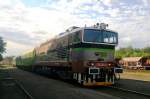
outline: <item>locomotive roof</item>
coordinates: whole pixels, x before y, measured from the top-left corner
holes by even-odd
[[[117,33],[118,32],[108,29],[102,29],[94,27],[78,27],[69,31],[66,30],[65,32],[61,33],[55,37],[58,38],[59,38],[69,34],[74,33],[77,31],[84,30],[84,29],[88,29],[99,30],[103,30]],[[74,27],[74,26],[73,25],[73,27]]]
[[[41,45],[35,48],[38,48],[49,43],[49,41],[50,43],[52,39],[53,40],[67,35],[70,34],[74,33],[81,30],[88,29],[101,30],[103,30],[117,33],[118,32],[108,29],[104,28],[106,29],[102,29],[98,28],[102,25],[99,24],[99,26],[96,25],[88,27],[84,26],[86,27],[81,27],[73,26],[67,29],[66,31],[59,34],[53,38],[52,38],[49,40],[48,40],[45,42],[41,44],[39,44]],[[108,27],[108,24],[101,23],[104,25],[107,25]]]

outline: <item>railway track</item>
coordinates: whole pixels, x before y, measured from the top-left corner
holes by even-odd
[[[115,86],[106,86],[108,87],[104,87],[113,93],[111,94],[110,95],[118,97],[122,99],[150,99],[150,94],[147,94],[133,90],[129,90],[129,89],[122,88]],[[120,94],[117,95],[112,92],[114,91],[122,94],[118,95]],[[81,87],[81,86],[76,85],[76,86]],[[109,93],[103,92],[107,94]],[[99,88],[100,90],[102,89],[100,88]],[[34,98],[29,98],[32,99]],[[73,82],[72,84],[74,84]],[[97,91],[97,88],[96,89]]]
[[[19,81],[15,80],[15,82],[17,85],[25,94],[29,99],[34,99],[32,95],[27,91]]]
[[[122,86],[109,86],[105,87],[98,87],[97,89],[97,87],[92,90],[97,90],[95,91],[103,93],[117,97],[121,99],[150,99],[150,95],[148,94],[147,94],[133,90],[131,88],[131,90],[123,88],[120,87]],[[7,75],[6,80],[10,80],[10,81],[12,80],[17,86],[18,87],[22,90],[22,92],[28,97],[24,99],[34,99],[30,93],[26,90],[24,88],[20,82],[14,79],[9,77],[9,75]],[[11,70],[10,71],[6,71],[4,72],[9,72],[6,74],[10,74],[9,73],[14,71]]]
[[[133,90],[131,90],[119,87],[113,86],[108,86],[108,88],[116,89],[121,91],[128,92],[135,94],[142,95],[150,98],[150,94],[147,94]]]
[[[26,90],[20,82],[13,78],[9,78],[11,77],[2,79],[0,80],[2,81],[4,86],[17,86],[20,90],[21,91],[24,93],[27,98],[28,99],[34,99],[30,93]]]
[[[114,86],[108,86],[104,87],[100,87],[96,88],[93,89],[99,92],[111,95],[117,97],[121,99],[150,99],[150,94],[147,94],[133,90],[129,90],[127,89]]]
[[[1,71],[0,74],[2,78],[0,80],[0,85],[4,91],[3,95],[4,93],[5,96],[3,97],[8,96],[12,98],[10,99],[15,99],[17,97],[21,97],[23,99],[34,99],[32,95],[27,91],[19,81],[13,78],[9,75],[9,71],[10,72],[12,71],[5,70],[3,71]],[[12,95],[12,93],[18,94],[16,96]],[[15,91],[17,92],[14,92]]]

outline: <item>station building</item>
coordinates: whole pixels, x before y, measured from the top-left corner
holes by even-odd
[[[124,57],[126,58],[122,58],[119,62],[119,64],[120,64],[126,69],[141,69],[150,70],[150,57]]]

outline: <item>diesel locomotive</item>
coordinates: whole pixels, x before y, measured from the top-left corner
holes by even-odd
[[[100,85],[105,86],[114,84],[116,80],[116,75],[120,73],[123,71],[121,67],[119,67],[115,61],[114,55],[115,51],[115,47],[118,43],[118,33],[114,31],[107,29],[108,24],[102,23],[96,23],[98,24],[88,27],[78,27],[74,26],[66,30],[65,32],[61,33],[54,38],[47,41],[43,43],[39,46],[35,48],[31,51],[30,52],[16,58],[16,66],[23,69],[27,70],[31,70],[35,72],[48,75],[62,77],[60,78],[67,79],[72,79],[85,86],[96,86]]]

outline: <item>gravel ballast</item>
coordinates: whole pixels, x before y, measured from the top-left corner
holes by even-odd
[[[49,78],[48,78],[38,75],[28,72],[20,70],[21,69],[13,68],[15,69],[11,69],[11,75],[16,79],[22,83],[23,85],[35,99],[119,99],[119,98],[112,96],[108,94],[106,94],[92,90],[85,88],[78,87],[68,83],[62,81]]]

